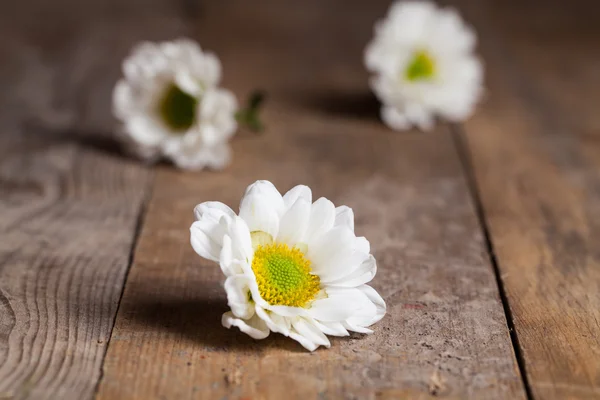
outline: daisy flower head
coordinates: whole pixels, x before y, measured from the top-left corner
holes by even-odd
[[[464,120],[471,115],[482,92],[483,66],[474,53],[476,38],[474,31],[464,23],[456,10],[449,8],[438,8],[434,3],[423,1],[399,1],[392,4],[386,17],[375,25],[375,34],[365,51],[365,65],[373,75],[370,82],[371,88],[382,103],[381,118],[392,129],[403,130],[416,126],[424,131],[433,127],[435,116],[455,122]]]
[[[231,92],[218,87],[221,76],[221,63],[213,53],[203,52],[197,43],[187,39],[180,39],[175,41],[158,43],[145,42],[138,44],[124,61],[122,67],[124,76],[116,85],[113,92],[113,114],[122,124],[121,134],[131,149],[140,156],[148,160],[169,159],[177,166],[184,169],[200,169],[205,168],[220,169],[226,166],[231,158],[228,141],[237,129],[235,115],[237,108],[237,100]]]
[[[224,285],[230,310],[222,315],[222,325],[227,328],[235,326],[255,339],[264,339],[272,332],[278,332],[297,341],[311,352],[320,346],[330,347],[330,342],[326,335],[347,336],[349,332],[372,333],[368,327],[381,319],[386,311],[385,302],[373,288],[367,285],[376,274],[376,261],[370,253],[370,243],[363,237],[355,237],[353,210],[345,206],[335,207],[331,201],[321,198],[312,203],[312,192],[307,186],[296,186],[282,196],[271,182],[258,181],[248,187],[242,200],[238,214],[221,202],[200,203],[194,210],[196,218],[190,229],[192,247],[202,257],[219,263],[226,278]]]

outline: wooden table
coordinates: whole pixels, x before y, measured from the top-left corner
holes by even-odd
[[[292,1],[92,0],[28,0],[4,5],[0,21],[0,384],[0,399],[425,399],[585,399],[600,398],[600,12],[591,1],[461,1],[455,3],[479,33],[481,54],[486,64],[487,95],[475,115],[463,125],[441,125],[432,133],[392,133],[377,118],[377,103],[369,93],[361,56],[375,22],[387,9],[386,1]],[[331,348],[310,353],[278,334],[258,343],[237,331],[221,328],[220,315],[227,308],[218,267],[199,259],[188,244],[193,205],[206,200],[221,200],[235,207],[246,185],[259,178],[272,180],[282,191],[302,182],[312,187],[315,194],[355,208],[357,232],[369,238],[380,269],[373,283],[388,303],[388,313],[371,335],[334,339]],[[254,87],[266,89],[270,97],[263,116],[269,130],[259,137],[243,130],[234,138],[235,163],[224,172],[181,173],[168,165],[149,168],[121,154],[111,139],[115,124],[110,112],[110,95],[123,58],[135,42],[179,37],[190,36],[218,53],[224,65],[224,84],[243,99]]]

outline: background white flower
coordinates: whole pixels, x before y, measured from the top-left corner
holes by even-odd
[[[211,53],[203,52],[195,42],[184,38],[171,42],[155,43],[145,42],[136,46],[130,55],[123,63],[124,78],[116,84],[113,94],[113,113],[122,123],[122,133],[131,148],[139,155],[149,160],[164,158],[171,159],[178,167],[188,169],[200,169],[204,167],[219,169],[227,165],[230,159],[228,141],[237,128],[235,113],[237,109],[237,100],[231,92],[218,87],[221,76],[221,66],[217,57]]]
[[[370,253],[370,244],[365,238],[355,236],[353,210],[345,206],[335,207],[331,201],[321,198],[313,203],[311,190],[305,186],[297,186],[282,196],[269,181],[257,181],[248,188],[241,202],[239,215],[220,202],[200,203],[194,210],[197,221],[191,226],[191,243],[195,251],[204,258],[218,262],[227,279],[224,284],[231,311],[223,314],[222,323],[227,328],[235,326],[255,339],[264,339],[273,331],[291,337],[311,352],[321,345],[329,347],[330,343],[325,335],[346,336],[350,331],[372,333],[367,327],[380,320],[386,312],[385,302],[373,288],[367,285],[376,274],[376,261]]]
[[[367,69],[374,73],[371,82],[372,89],[383,104],[381,114],[383,121],[392,128],[398,130],[409,129],[413,124],[425,131],[433,126],[435,115],[453,121],[462,121],[471,115],[482,92],[483,66],[474,53],[476,38],[474,31],[463,22],[457,12],[450,8],[439,9],[434,3],[415,1],[403,1],[392,4],[387,16],[375,25],[375,36],[365,51],[365,62]]]

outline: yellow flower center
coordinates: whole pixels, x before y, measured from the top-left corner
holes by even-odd
[[[414,53],[412,58],[405,70],[405,75],[406,79],[412,82],[422,80],[429,80],[434,77],[436,71],[435,62],[428,52],[423,50],[419,50]]]
[[[192,126],[195,120],[196,109],[199,101],[194,97],[186,93],[174,84],[172,84],[166,90],[158,106],[158,111],[165,124],[174,131],[186,131]]]
[[[291,248],[285,244],[272,243],[264,245],[258,245],[255,250],[252,266],[256,279],[261,297],[271,305],[281,305],[295,307],[304,307],[315,298],[320,289],[320,280],[318,276],[311,274],[310,262],[299,249],[295,247]]]

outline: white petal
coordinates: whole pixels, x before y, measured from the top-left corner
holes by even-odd
[[[283,334],[288,337],[291,325],[289,319],[268,311],[257,305],[255,309],[258,316],[266,323],[270,330],[274,332]]]
[[[428,131],[432,129],[434,124],[434,117],[431,111],[424,107],[420,105],[410,103],[406,106],[405,111],[408,120],[413,124],[423,131]]]
[[[272,183],[265,181],[259,181],[249,186],[243,199],[240,206],[240,215],[246,222],[250,231],[262,231],[270,234],[271,236],[276,237],[279,229],[279,219],[284,207],[282,197]]]
[[[380,72],[380,59],[381,61],[383,50],[382,52],[381,46],[378,41],[374,40],[369,43],[365,49],[364,56],[364,62],[366,69],[372,72]]]
[[[358,243],[353,233],[346,227],[336,227],[309,244],[307,256],[312,263],[311,266],[313,273],[319,276],[323,282],[338,279],[350,273],[356,269],[368,255],[356,251]]]
[[[228,277],[241,274],[244,272],[240,260],[233,260],[233,254],[232,241],[229,235],[225,233],[222,243],[223,243],[221,252],[219,258],[219,264],[222,271],[225,276]]]
[[[263,320],[259,318],[256,314],[251,318],[247,320],[243,320],[235,317],[231,312],[225,312],[222,317],[222,325],[226,328],[231,328],[231,326],[236,326],[243,332],[247,334],[251,337],[258,340],[268,337],[270,332],[267,326]]]
[[[307,314],[307,311],[303,308],[278,305],[267,305],[265,308],[281,316],[286,317],[295,317],[305,315]]]
[[[376,274],[377,270],[376,260],[371,254],[367,259],[363,261],[361,265],[351,273],[343,277],[333,281],[327,282],[327,284],[332,286],[347,287],[357,287],[364,284],[369,282],[373,279]]]
[[[335,219],[335,207],[332,202],[325,198],[320,198],[312,204],[308,226],[304,241],[310,243],[310,241],[315,239],[319,236],[330,230],[333,227]]]
[[[357,289],[361,295],[355,298],[360,301],[360,309],[345,321],[349,324],[356,327],[362,327],[364,328],[369,326],[380,320],[386,314],[386,304],[379,294],[372,288],[366,285],[363,285]]]
[[[335,290],[331,290],[326,288],[329,297],[322,299],[318,299],[313,302],[308,310],[309,315],[316,319],[316,320],[328,322],[337,322],[346,320],[359,311],[363,304],[360,299],[357,299],[357,294],[358,290],[354,289],[348,289],[343,291]]]
[[[346,329],[341,322],[337,322],[333,321],[327,322],[314,320],[313,322],[324,334],[332,336],[339,336],[341,337],[350,335]]]
[[[228,95],[223,95],[227,91],[217,90],[210,90],[202,100],[199,106],[201,115],[198,124],[193,126],[183,135],[169,135],[165,140],[163,146],[165,156],[169,157],[180,168],[192,170],[199,170],[206,167],[219,170],[228,165],[231,159],[231,153],[228,140],[238,127],[234,119],[235,109],[229,106],[229,101],[222,101],[223,97],[228,98]]]
[[[195,207],[194,212],[197,221],[193,223],[190,229],[191,233],[191,243],[195,251],[202,257],[215,261],[219,260],[221,251],[223,244],[223,237],[228,230],[228,226],[231,220],[235,215],[229,207],[219,202],[206,202],[200,204]]]
[[[206,232],[202,229],[202,225],[195,221],[190,228],[190,241],[193,248],[201,257],[214,261],[218,261],[218,259],[220,252],[221,246],[214,242]]]
[[[224,284],[224,287],[227,294],[228,304],[235,316],[242,319],[249,319],[254,313],[254,306],[249,301],[249,285],[248,278],[243,275],[238,275],[227,278]]]
[[[215,125],[210,122],[202,122],[199,127],[200,134],[202,138],[202,142],[204,146],[214,146],[228,139],[222,133]]]
[[[194,97],[198,97],[201,95],[203,88],[200,82],[198,81],[197,76],[194,76],[184,64],[175,72],[175,76],[174,78],[176,86],[182,91]]]
[[[271,182],[264,180],[259,180],[252,184],[249,185],[241,202],[240,211],[244,208],[244,204],[256,198],[260,199],[261,201],[269,204],[276,210],[279,215],[283,214],[284,205],[282,196]]]
[[[326,347],[330,347],[330,342],[327,338],[319,329],[319,328],[305,318],[298,318],[293,320],[292,321],[292,327],[297,333],[318,346],[322,345]]]
[[[331,260],[331,264],[327,267],[327,271],[320,275],[321,283],[324,284],[330,285],[335,282],[339,282],[348,277],[355,277],[358,271],[369,258],[369,254],[363,253],[358,251],[354,251],[348,254],[343,254]],[[358,273],[360,277],[367,271],[363,270],[363,274]]]
[[[139,112],[132,90],[128,82],[122,79],[118,81],[113,90],[113,114],[119,119],[123,121]]]
[[[273,237],[269,234],[265,232],[259,231],[255,231],[251,233],[252,248],[255,249],[259,246],[263,246],[271,244],[274,242]]]
[[[216,170],[222,170],[230,164],[232,156],[230,146],[226,143],[221,143],[210,148],[210,150],[206,150],[205,155],[206,153],[204,164],[209,168]]]
[[[236,216],[229,225],[229,229],[228,233],[232,240],[233,258],[238,260],[247,261],[251,260],[253,252],[250,233],[248,227],[243,219]]]
[[[178,138],[169,139],[164,148],[164,154],[170,158],[179,168],[190,170],[199,170],[208,167],[217,170],[222,169],[228,165],[231,159],[231,155],[229,145],[225,142],[220,142],[209,146],[204,143],[199,133],[195,131],[185,135],[184,138],[190,140],[182,140]]]
[[[465,25],[457,11],[455,9],[445,8],[438,13],[437,20],[429,33],[431,42],[435,46],[434,50],[448,54],[466,54],[472,52],[476,43],[476,36],[472,29]]]
[[[200,127],[204,143],[209,146],[226,140],[230,138],[237,128],[237,123],[235,119],[235,114],[237,110],[237,101],[234,95],[229,91],[222,89],[212,89],[205,92],[199,105],[198,111],[200,118]]]
[[[169,64],[168,59],[165,58],[156,44],[148,42],[142,42],[133,48],[130,56],[123,61],[122,67],[125,78],[132,83],[144,85],[149,79],[153,79],[162,72],[168,70]]]
[[[306,255],[308,251],[308,244],[307,244],[303,242],[296,242],[294,246],[296,248],[301,252]]]
[[[306,349],[312,352],[312,351],[316,350],[319,346],[319,345],[313,342],[304,336],[294,331],[290,331],[289,337],[295,340],[299,343]]]
[[[291,323],[290,318],[281,316],[274,313],[271,313],[271,319],[279,328],[279,332],[287,336],[289,334],[291,327]]]
[[[372,334],[373,332],[372,330],[361,326],[352,324],[347,322],[348,321],[346,321],[342,322],[343,327],[349,331],[361,333],[366,334]]]
[[[275,211],[269,205],[269,204],[257,202],[253,202],[252,204],[247,204],[247,207],[242,208],[240,212],[240,216],[247,224],[251,232],[261,231],[267,233],[273,237],[277,236],[279,229],[279,217]]]
[[[401,42],[415,43],[420,39],[430,26],[430,22],[435,20],[436,12],[436,8],[435,4],[425,1],[407,1],[405,2],[396,2],[391,5],[387,19],[391,26],[389,27],[395,39]]]
[[[140,115],[129,119],[124,124],[124,128],[134,142],[139,143],[145,146],[158,146],[164,141],[168,134],[168,133],[164,131],[161,125],[156,123],[156,121],[150,116]]]
[[[345,226],[354,233],[354,215],[353,211],[350,207],[344,206],[340,206],[335,209],[336,213],[335,219],[334,226]]]
[[[311,203],[302,198],[298,198],[294,204],[285,212],[280,221],[280,223],[277,241],[283,243],[293,246],[297,243],[302,240],[306,231],[308,225],[311,207]]]
[[[283,197],[286,211],[300,198],[306,200],[309,204],[312,203],[312,192],[310,188],[304,185],[298,185],[288,191]]]
[[[159,48],[164,54],[166,56],[171,59],[184,61],[185,62],[189,62],[194,55],[202,54],[202,51],[198,43],[188,38],[183,37],[173,40],[174,41],[163,42],[159,44]]]
[[[222,144],[214,146],[211,150],[209,155],[206,160],[206,166],[214,170],[222,170],[230,164],[232,156],[230,146],[226,143],[222,143]]]
[[[195,221],[190,228],[190,242],[197,254],[204,258],[214,261],[219,261],[223,243],[223,237],[227,229],[227,224],[215,223],[209,220]]]
[[[203,52],[199,45],[195,42],[189,39],[179,39],[171,42],[165,42],[160,45],[160,49],[169,60],[180,64],[180,66],[188,70],[187,73],[194,77],[202,89],[212,88],[218,85],[221,75],[221,67],[219,59],[212,52]]]
[[[370,254],[370,244],[368,240],[364,237],[357,237],[355,242],[356,250],[366,254]]]
[[[230,207],[223,203],[214,201],[209,201],[202,203],[198,204],[194,209],[194,215],[196,218],[198,220],[209,217],[218,222],[223,214],[224,215],[232,219],[234,218],[236,214]]]
[[[369,299],[376,307],[376,314],[370,322],[372,325],[382,319],[386,312],[387,307],[385,302],[378,292],[370,286],[366,285],[361,285],[358,289],[366,295]]]
[[[205,53],[201,72],[204,78],[203,81],[209,87],[218,85],[221,78],[221,64],[217,56],[214,53],[209,52]]]
[[[410,122],[404,113],[394,107],[390,106],[384,106],[381,110],[381,117],[384,123],[393,130],[400,131],[406,130],[410,128],[411,124]]]
[[[201,85],[204,89],[210,89],[216,87],[219,83],[221,76],[221,64],[218,58],[214,53],[209,52],[190,54],[190,60],[184,64],[190,69],[191,73],[199,78]]]
[[[257,311],[260,308],[267,309],[271,306],[261,297],[258,287],[254,273],[251,267],[251,263],[249,262],[243,265],[245,275],[249,277],[249,287],[252,295],[252,299],[256,304]]]
[[[232,242],[230,236],[227,234],[225,234],[222,239],[222,247],[219,258],[219,262],[223,272],[227,277],[234,275],[230,269],[230,267],[233,262],[233,257]]]

